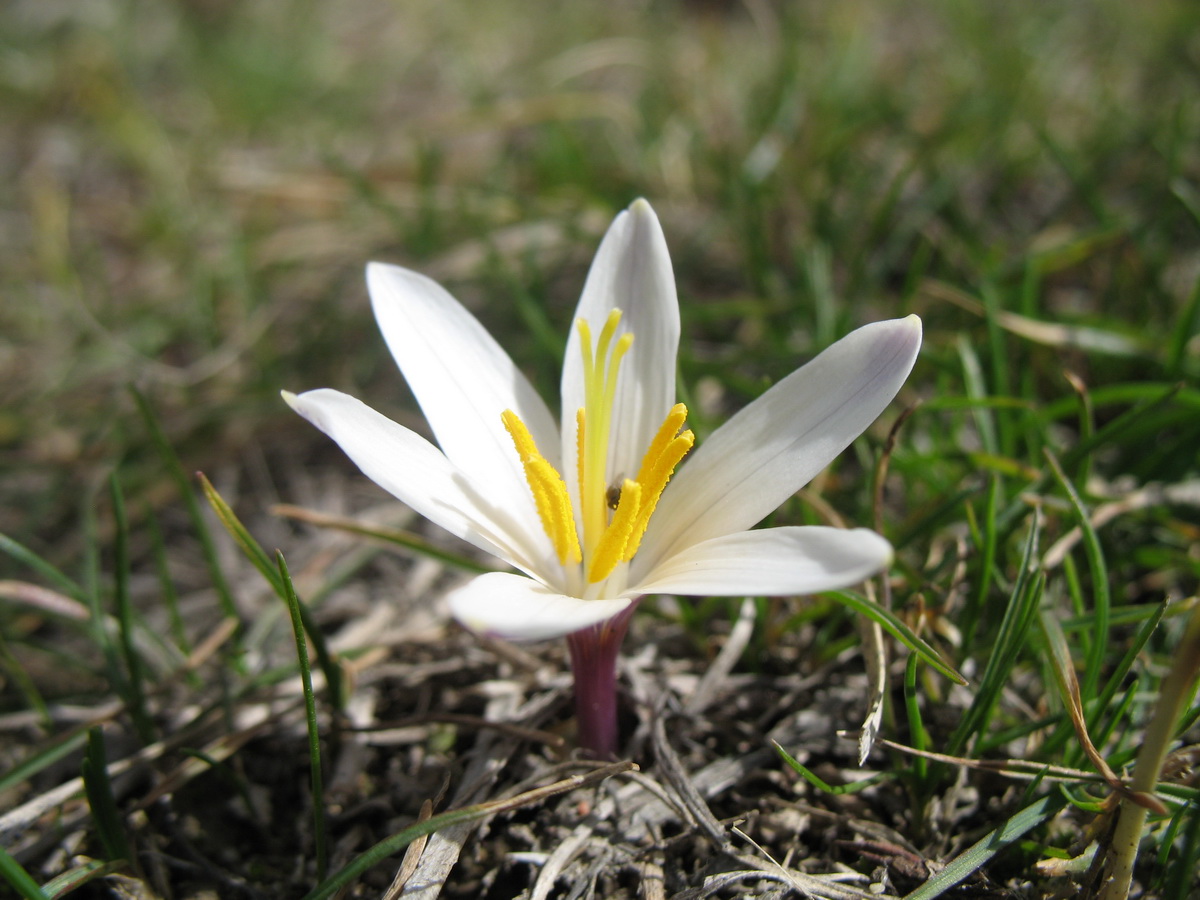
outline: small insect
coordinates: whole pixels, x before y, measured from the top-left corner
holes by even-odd
[[[612,484],[607,489],[605,495],[607,505],[610,510],[616,510],[620,502],[624,477],[619,474]]]

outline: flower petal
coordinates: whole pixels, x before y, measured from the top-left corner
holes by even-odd
[[[559,637],[602,622],[616,615],[628,607],[633,599],[610,599],[584,600],[562,594],[532,579],[509,573],[488,573],[477,577],[448,595],[451,611],[460,622],[473,630],[512,640],[540,640]]]
[[[897,393],[914,364],[921,341],[921,322],[916,316],[866,325],[840,340],[736,414],[686,459],[665,490],[635,561],[642,573],[691,544],[752,527],[812,478],[869,426]]]
[[[587,319],[595,337],[614,308],[622,309],[620,333],[633,332],[634,342],[624,358],[616,394],[606,484],[622,473],[633,477],[645,451],[675,401],[675,374],[680,328],[678,302],[669,253],[659,221],[648,202],[639,199],[613,221],[600,246],[591,267],[574,317]],[[583,378],[578,333],[573,324],[568,340],[561,387],[562,394],[563,458],[570,473],[575,471],[576,454],[574,428],[576,410],[583,405]]]
[[[892,547],[883,537],[867,529],[850,530],[819,526],[773,528],[745,531],[710,539],[691,546],[659,564],[636,588],[638,593],[660,593],[714,596],[782,596],[811,593],[854,585],[884,569],[892,559]]]
[[[367,477],[425,517],[457,536],[525,571],[552,572],[556,569],[548,563],[553,553],[535,518],[522,518],[486,499],[474,488],[473,481],[427,440],[348,395],[331,389],[318,389],[297,396],[284,391],[284,398],[292,408],[334,440]]]
[[[510,408],[521,417],[544,456],[557,467],[559,443],[558,429],[547,406],[506,353],[475,317],[437,283],[415,272],[387,264],[370,263],[366,271],[373,309],[386,341],[445,455],[477,484],[487,486],[490,500],[536,519],[533,502],[519,458],[500,418],[503,411]]]

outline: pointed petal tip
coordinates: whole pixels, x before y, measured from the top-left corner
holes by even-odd
[[[917,355],[923,342],[923,323],[919,316],[915,314],[910,314],[900,321],[906,328],[908,333],[907,335],[912,344],[912,355],[914,363]]]
[[[394,277],[397,275],[406,271],[401,267],[392,264],[379,261],[369,261],[365,267],[365,275],[369,289],[374,287],[384,278],[390,276]]]
[[[885,571],[891,568],[895,561],[895,551],[893,546],[885,539],[883,539],[886,544],[885,559],[881,571]]]
[[[439,292],[443,290],[434,280],[418,272],[400,265],[378,261],[371,261],[366,264],[365,273],[369,296],[373,305],[385,299],[391,299],[397,295],[404,296],[413,291],[432,290]]]
[[[285,390],[281,390],[280,395],[290,408],[298,414],[320,426],[314,419],[314,415],[318,415],[319,406],[318,399],[326,393],[331,394],[338,393],[329,389],[315,389],[298,394]]]
[[[855,333],[873,334],[882,341],[878,347],[888,346],[893,347],[899,358],[907,358],[909,370],[915,361],[923,341],[923,322],[915,313],[904,317],[879,321],[866,325],[846,337],[853,337]]]
[[[661,224],[657,215],[651,204],[644,198],[638,198],[629,205],[626,210],[619,214],[618,219],[628,218],[631,225],[636,229],[650,227],[661,236]],[[661,237],[662,242],[665,248],[665,237]]]
[[[900,318],[885,320],[875,323],[877,327],[888,327],[900,333],[920,339],[923,329],[922,319],[914,313]]]
[[[400,265],[379,260],[369,260],[364,267],[365,276],[369,287],[373,280],[377,282],[382,279],[389,277],[394,278],[398,277],[413,276],[423,277],[419,273]]]
[[[879,571],[885,571],[891,567],[895,558],[894,546],[882,535],[870,528],[857,527],[849,530],[851,534],[862,541],[864,545],[869,546],[877,553],[879,562]]]

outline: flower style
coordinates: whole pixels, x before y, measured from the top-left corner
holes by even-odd
[[[809,526],[750,529],[817,474],[879,415],[906,379],[920,347],[921,327],[917,316],[867,325],[851,333],[765,392],[694,449],[685,406],[676,402],[675,373],[680,324],[673,273],[661,227],[649,204],[639,199],[613,222],[590,269],[568,341],[561,383],[561,426],[512,360],[469,312],[433,280],[403,268],[373,262],[366,270],[369,290],[378,324],[437,441],[437,446],[338,390],[322,389],[284,397],[293,408],[336,441],[367,476],[422,515],[520,571],[483,573],[449,595],[450,610],[467,627],[517,641],[567,636],[574,668],[580,744],[600,757],[617,751],[615,660],[631,614],[643,594],[749,596],[805,594],[849,586],[888,566],[892,548],[872,530]]]

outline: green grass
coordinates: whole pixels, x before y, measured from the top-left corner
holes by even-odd
[[[824,522],[823,503],[851,524],[877,525],[898,549],[889,584],[892,612],[971,681],[965,689],[896,652],[882,736],[939,753],[1093,772],[1079,727],[1118,774],[1131,775],[1169,669],[1184,662],[1200,567],[1200,114],[1199,9],[1185,1],[1007,4],[571,3],[539,16],[526,3],[101,2],[52,9],[17,1],[0,18],[0,584],[0,809],[14,809],[86,772],[77,792],[20,834],[0,834],[0,879],[27,897],[32,885],[117,877],[99,860],[128,859],[118,874],[161,885],[151,852],[187,831],[120,778],[120,760],[174,786],[171,815],[187,819],[207,777],[234,778],[245,827],[265,849],[204,877],[295,895],[319,890],[318,857],[299,822],[321,822],[309,798],[260,809],[254,748],[287,746],[297,791],[337,766],[369,641],[334,643],[335,633],[421,581],[420,561],[455,564],[462,552],[434,535],[402,535],[400,552],[269,516],[277,501],[359,516],[383,500],[325,440],[286,408],[278,391],[336,386],[415,426],[420,420],[370,319],[361,270],[370,258],[399,262],[434,276],[470,305],[550,399],[556,396],[561,347],[591,253],[613,213],[645,195],[661,216],[678,276],[684,327],[680,391],[699,439],[803,360],[862,322],[915,312],[925,321],[925,348],[909,383],[886,416],[774,522]],[[1112,813],[1086,809],[1116,795],[1106,783],[965,776],[987,802],[961,820],[943,805],[959,778],[953,763],[876,751],[897,828],[930,859],[1050,887],[1037,859],[1084,852],[1071,839]],[[855,614],[834,598],[761,604],[747,673],[857,671]],[[1200,796],[1179,752],[1150,814],[1133,878],[1154,896],[1187,897],[1200,867]],[[702,668],[740,604],[717,600],[644,614],[665,655]],[[306,721],[285,598],[314,651],[315,705]],[[1195,685],[1180,702],[1173,747],[1198,744]],[[192,473],[209,477],[246,559],[213,519]],[[908,406],[878,502],[871,482],[891,426]],[[80,859],[66,864],[38,839],[77,832]],[[447,688],[436,673],[403,688],[429,700]],[[1007,835],[1004,853],[969,850],[987,834]],[[407,602],[427,617],[438,581]],[[450,760],[467,753],[470,734],[450,731]],[[1074,723],[1064,653],[1077,677],[1079,715]],[[1038,616],[1060,626],[1065,648],[1052,646]],[[246,723],[245,710],[271,707],[267,725]]]

